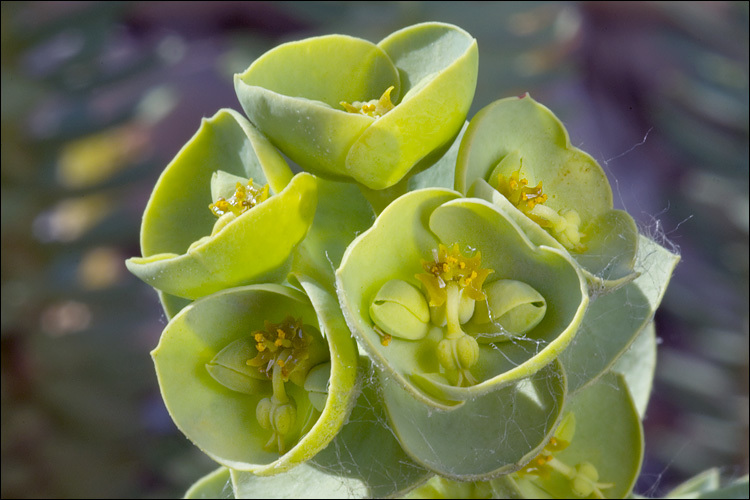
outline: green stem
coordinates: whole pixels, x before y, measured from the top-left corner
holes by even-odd
[[[289,399],[285,392],[283,376],[282,371],[282,367],[275,363],[274,362],[272,378],[273,396],[277,404],[281,404],[288,403]]]
[[[446,290],[446,315],[447,331],[446,338],[451,339],[456,339],[461,337],[465,334],[461,328],[459,316],[461,290],[458,284],[454,282],[448,282]]]

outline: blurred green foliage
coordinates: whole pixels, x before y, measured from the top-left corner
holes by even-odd
[[[637,491],[652,496],[709,466],[720,465],[726,475],[738,477],[748,469],[748,4],[744,2],[661,3],[435,2],[272,2],[176,4],[164,2],[25,3],[2,2],[1,126],[2,140],[2,497],[169,497],[183,494],[187,485],[216,466],[179,434],[163,408],[149,354],[166,322],[153,291],[125,272],[124,259],[139,254],[138,233],[144,205],[159,173],[207,116],[224,106],[238,109],[231,78],[274,44],[319,34],[344,33],[375,41],[404,26],[424,21],[446,21],[462,27],[478,39],[480,57],[479,84],[470,115],[493,100],[527,91],[563,118],[574,144],[592,153],[611,177],[617,202],[636,217],[644,233],[679,249],[683,257],[655,322],[661,339],[655,391],[645,421],[648,454]]]

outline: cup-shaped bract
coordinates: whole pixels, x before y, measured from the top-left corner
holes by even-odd
[[[370,229],[356,238],[348,248],[337,272],[337,288],[342,309],[350,328],[364,349],[377,365],[415,397],[430,405],[447,409],[513,381],[528,377],[555,359],[574,336],[588,303],[586,280],[565,250],[535,245],[502,209],[484,200],[463,198],[455,191],[434,188],[410,192],[397,199],[382,212]],[[516,314],[515,322],[523,325],[520,332],[508,331],[497,318],[488,319],[487,310],[499,307],[488,302],[485,288],[500,280],[510,280],[505,288],[515,290],[523,283],[522,292],[534,297],[531,302],[540,302],[530,289],[543,298],[545,309],[542,315]],[[399,325],[384,321],[377,313],[386,298],[390,304],[417,314],[398,313],[408,319]],[[429,319],[414,295],[421,291],[430,309]],[[519,292],[508,294],[512,310],[518,302]],[[493,297],[495,303],[502,302],[501,298]],[[477,341],[488,336],[490,341]]]
[[[204,119],[198,131],[164,170],[153,191],[144,213],[141,229],[141,248],[143,257],[131,258],[126,262],[128,269],[141,279],[166,294],[193,299],[233,286],[284,279],[293,249],[305,236],[313,220],[317,201],[317,185],[313,176],[304,172],[295,176],[279,152],[240,114],[231,110],[222,110],[209,119]]]
[[[483,198],[504,207],[536,244],[565,247],[583,268],[591,281],[613,287],[634,278],[633,270],[638,240],[637,228],[631,216],[624,211],[613,209],[612,190],[603,170],[590,155],[571,145],[568,133],[558,118],[547,108],[526,95],[501,99],[480,110],[471,121],[462,139],[456,167],[455,188],[462,193]]]
[[[462,127],[475,92],[478,67],[477,41],[457,26],[440,23],[424,23],[405,28],[390,35],[377,44],[362,39],[341,35],[315,37],[278,46],[257,59],[245,72],[235,75],[235,89],[247,117],[286,155],[306,170],[326,177],[354,180],[372,189],[384,189],[397,183],[411,171],[426,168],[442,154]]]
[[[492,482],[496,492],[501,498],[627,498],[630,494],[640,471],[644,447],[642,426],[638,414],[623,377],[610,372],[575,395],[566,405],[562,421],[542,452],[517,472]]]
[[[289,287],[274,284],[252,285],[225,290],[197,300],[184,308],[169,322],[152,354],[162,395],[168,410],[179,429],[211,458],[232,469],[252,471],[256,474],[265,475],[282,472],[309,459],[330,442],[346,420],[356,395],[357,349],[340,313],[331,315],[337,300],[312,283],[305,283],[309,296]]]

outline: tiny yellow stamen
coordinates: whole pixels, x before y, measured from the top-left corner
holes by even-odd
[[[423,261],[423,268],[426,272],[415,275],[425,286],[429,300],[431,306],[439,307],[444,303],[447,297],[446,292],[447,283],[455,282],[464,290],[466,295],[475,300],[484,300],[485,296],[482,287],[487,276],[494,271],[488,268],[480,268],[481,260],[481,253],[477,252],[472,258],[463,257],[456,243],[450,250],[440,243],[438,250],[433,253],[434,262]]]
[[[288,380],[289,374],[293,372],[299,363],[308,358],[309,354],[308,350],[312,337],[303,331],[301,320],[297,320],[288,316],[282,323],[276,324],[265,321],[265,330],[259,330],[252,335],[257,342],[256,347],[258,353],[254,358],[247,360],[247,365],[257,367],[260,372],[271,378],[273,366],[277,365],[282,368],[281,374],[284,381]]]
[[[269,185],[267,184],[259,188],[254,185],[252,179],[249,179],[248,184],[244,185],[239,182],[236,185],[234,194],[228,199],[220,198],[215,202],[209,205],[209,208],[214,215],[219,217],[227,213],[231,212],[238,216],[256,206],[266,200],[269,196]]]
[[[382,337],[381,342],[381,344],[384,346],[388,346],[390,343],[392,339],[392,337],[390,334],[386,334]]]
[[[340,104],[347,112],[351,113],[367,115],[373,118],[378,118],[384,115],[396,106],[391,101],[390,94],[395,87],[391,85],[381,96],[380,98],[364,102],[356,101],[350,104],[342,100]]]
[[[497,189],[502,194],[515,206],[534,219],[527,211],[533,209],[535,205],[543,203],[547,201],[547,195],[542,193],[542,181],[535,187],[526,187],[529,181],[525,178],[519,178],[520,174],[520,169],[511,174],[509,179],[502,175],[498,176],[498,184]]]

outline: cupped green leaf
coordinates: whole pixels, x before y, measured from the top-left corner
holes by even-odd
[[[233,469],[250,470],[258,474],[274,474],[288,469],[308,459],[327,444],[347,417],[356,376],[356,349],[347,331],[328,319],[330,306],[324,306],[321,314],[316,314],[315,305],[301,292],[279,285],[268,284],[242,287],[222,291],[195,301],[177,314],[165,328],[158,346],[152,353],[163,398],[172,418],[183,433],[214,460]],[[242,370],[232,356],[217,355],[234,343],[266,328],[265,322],[278,323],[290,315],[305,324],[319,326],[327,341],[332,368],[325,410],[320,414],[314,409],[304,388],[290,381],[285,384],[286,391],[296,406],[297,418],[286,440],[290,449],[281,455],[267,447],[271,432],[261,426],[256,412],[261,400],[275,394],[270,380],[264,382],[265,389],[253,386],[252,390],[241,392],[233,389],[232,384],[225,384],[226,376],[218,377],[207,368],[213,365],[221,365],[223,370],[231,370],[235,379],[242,376]]]
[[[584,152],[572,146],[567,131],[559,120],[549,109],[526,94],[520,97],[514,97],[498,100],[479,111],[471,121],[459,153],[455,181],[456,189],[465,193],[476,179],[490,180],[490,175],[506,156],[516,152],[519,162],[508,162],[498,173],[508,176],[520,167],[522,176],[528,179],[530,187],[542,181],[544,193],[550,193],[546,204],[555,209],[575,208],[584,221],[590,220],[612,207],[612,192],[604,172],[594,159]]]
[[[672,253],[648,238],[640,236],[638,256],[635,269],[640,275],[633,282],[608,294],[596,296],[590,304],[575,340],[562,354],[560,358],[568,373],[570,391],[575,392],[607,371],[628,348],[641,331],[651,320],[662,299],[674,268],[679,260],[679,256]]]
[[[313,176],[304,172],[295,176],[281,192],[239,216],[216,233],[197,242],[180,255],[171,253],[161,253],[139,258],[131,258],[126,263],[129,270],[148,284],[169,294],[190,299],[195,299],[232,286],[263,281],[275,281],[283,279],[293,250],[305,236],[313,220],[317,201],[317,185]]]
[[[186,492],[184,498],[187,499],[233,499],[235,498],[230,475],[230,470],[224,466],[219,468],[203,477],[194,483]]]
[[[476,40],[463,30],[452,25],[440,23],[424,23],[405,28],[389,36],[378,44],[392,59],[401,76],[403,97],[396,107],[369,126],[351,147],[346,160],[346,169],[353,178],[371,188],[380,189],[392,186],[400,180],[421,160],[431,152],[450,142],[462,127],[474,96],[478,69],[478,53]]]
[[[294,177],[280,153],[244,118],[233,110],[221,110],[213,117],[203,121],[199,130],[164,170],[152,193],[144,213],[141,229],[142,257],[130,259],[127,264],[130,271],[166,294],[193,299],[226,287],[282,277],[292,249],[305,235],[314,215],[316,200],[316,183],[309,174]],[[213,202],[212,187],[217,188],[216,175],[220,170],[226,178],[252,179],[255,185],[268,185],[271,197],[218,230],[215,226],[217,219],[208,206]],[[171,311],[181,307],[177,300],[165,304]]]
[[[306,170],[335,179],[352,179],[371,189],[379,190],[394,186],[413,170],[422,170],[441,156],[461,129],[469,109],[476,85],[478,59],[476,41],[466,32],[455,26],[439,23],[425,23],[406,28],[391,35],[377,45],[361,39],[340,35],[317,37],[282,45],[266,53],[241,74],[235,75],[235,90],[249,119],[283,152]],[[375,112],[364,112],[363,104],[383,102],[383,108]]]
[[[566,402],[564,422],[568,414],[574,414],[575,431],[564,437],[558,436],[559,428],[554,435],[559,441],[546,447],[537,465],[534,461],[519,472],[498,480],[498,490],[516,489],[523,497],[540,498],[577,498],[586,497],[625,498],[630,494],[639,473],[643,456],[643,433],[638,414],[624,380],[621,376],[609,373]]]
[[[585,281],[566,253],[556,249],[533,245],[514,222],[493,205],[478,199],[458,199],[457,193],[439,189],[426,189],[405,194],[382,212],[371,229],[359,236],[348,248],[337,274],[339,298],[348,323],[361,345],[381,369],[423,402],[433,406],[447,408],[511,382],[529,376],[553,360],[573,338],[588,301]],[[434,318],[426,337],[421,332],[398,337],[387,335],[370,316],[372,305],[384,285],[394,280],[408,283],[419,289],[422,284],[416,276],[425,272],[425,263],[436,254],[439,245],[453,246],[475,259],[481,254],[481,268],[492,269],[484,284],[489,284],[498,279],[510,279],[529,284],[546,299],[547,309],[543,319],[528,332],[513,336],[512,341],[472,347],[463,340],[456,344],[459,356],[474,356],[469,376],[476,378],[476,383],[460,386],[449,380],[450,374],[443,371],[441,339],[448,338],[444,323]],[[494,335],[483,330],[487,325],[473,319],[464,324],[464,331],[475,338]],[[471,317],[471,310],[466,310],[465,318]]]
[[[547,229],[561,245],[572,251],[574,258],[583,266],[592,282],[614,288],[635,277],[632,270],[636,252],[638,232],[634,222],[627,213],[613,210],[612,192],[604,171],[590,155],[573,146],[563,125],[551,111],[526,94],[520,97],[501,99],[480,110],[470,122],[459,151],[456,170],[455,189],[467,194],[478,180],[487,181],[492,188],[503,190],[501,180],[512,183],[514,174],[519,182],[528,184],[515,185],[512,190],[536,186],[533,202],[527,202],[526,194],[514,203],[519,212],[515,217],[526,216]],[[485,199],[492,200],[483,189]]]
[[[246,119],[234,110],[222,109],[212,117],[203,120],[198,131],[183,147],[162,173],[152,193],[144,213],[141,231],[141,247],[144,257],[162,253],[183,253],[194,242],[210,233],[216,219],[207,208],[212,201],[210,188],[212,175],[219,170],[245,178],[252,178],[257,183],[269,183],[272,193],[278,193],[288,184],[294,174],[278,152]]]
[[[346,176],[344,166],[349,149],[359,136],[375,120],[369,116],[345,112],[340,102],[364,102],[378,98],[391,86],[395,87],[391,94],[392,99],[397,99],[400,91],[399,75],[388,55],[376,45],[365,40],[342,35],[328,35],[284,44],[269,51],[253,63],[245,72],[235,75],[235,90],[245,113],[286,155],[309,171],[338,178]]]
[[[559,364],[553,361],[527,379],[466,401],[461,407],[448,411],[437,410],[416,400],[398,384],[393,383],[385,378],[381,377],[386,407],[395,433],[404,450],[418,463],[444,477],[465,481],[482,480],[516,470],[538,453],[549,438],[556,425],[562,409],[565,392],[565,376]]]

